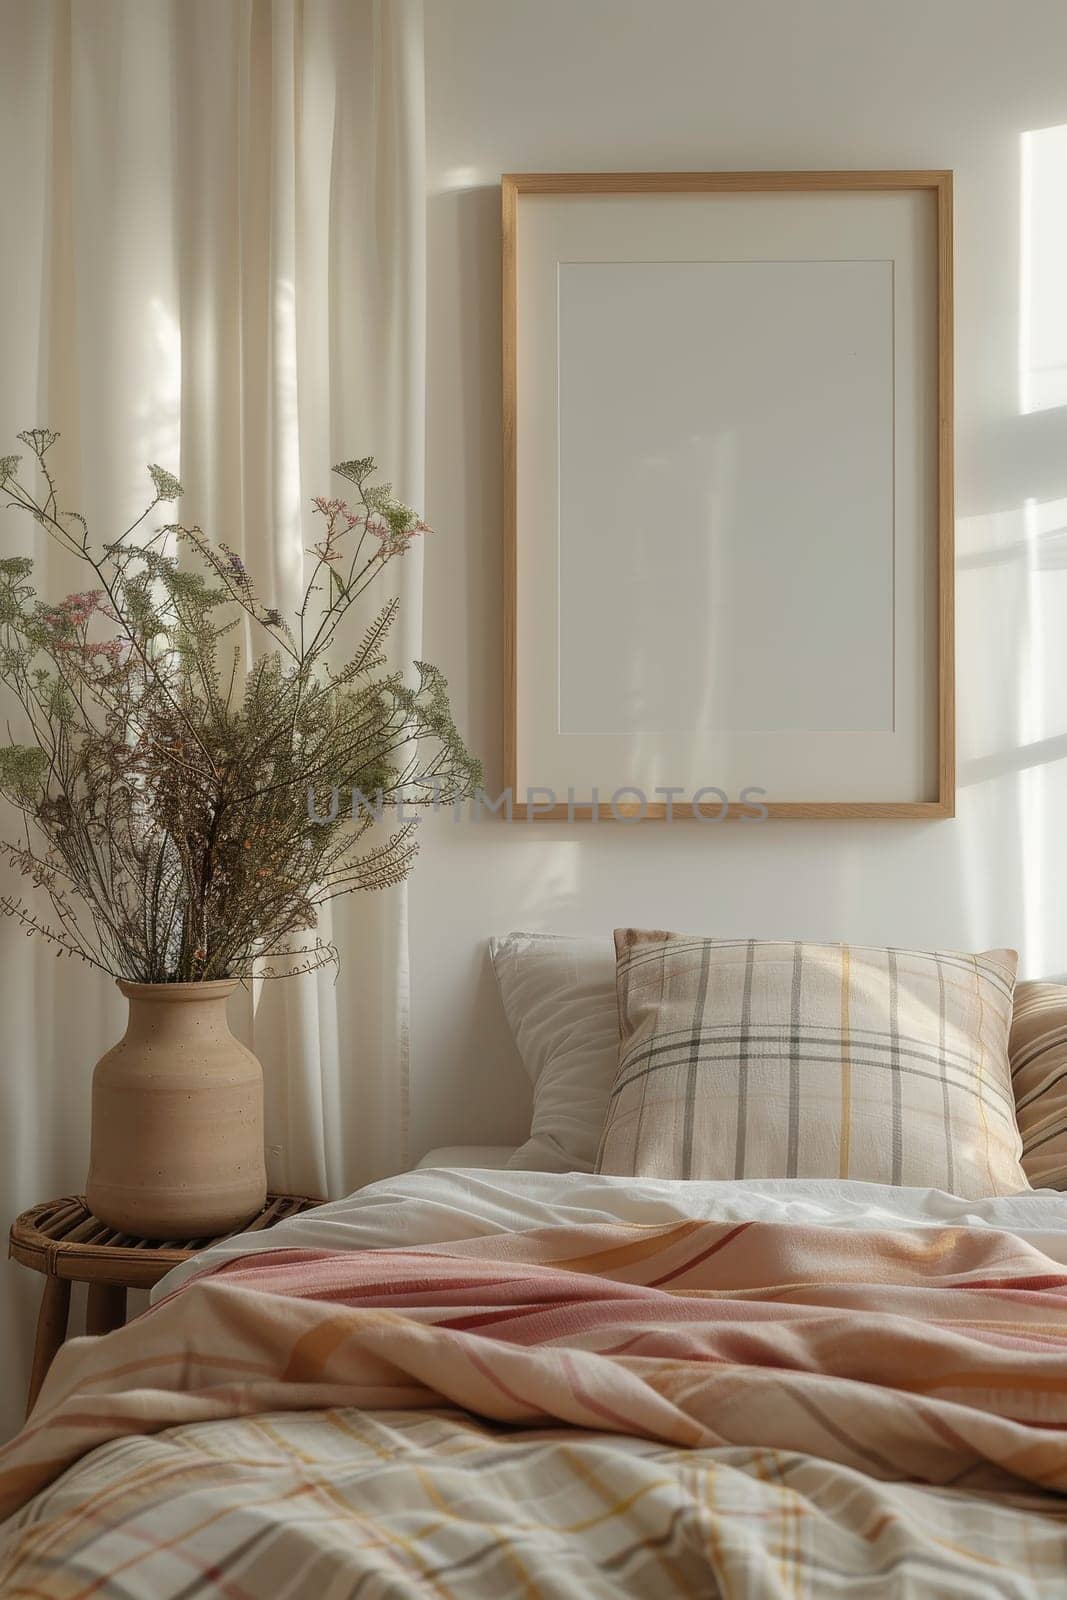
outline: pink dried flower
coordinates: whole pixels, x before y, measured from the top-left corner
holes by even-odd
[[[103,596],[103,590],[94,590],[86,592],[68,595],[57,608],[74,624],[80,624],[86,621],[98,608]]]

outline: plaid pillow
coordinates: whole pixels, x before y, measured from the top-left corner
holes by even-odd
[[[1007,1060],[1016,954],[1002,949],[977,955],[810,943],[719,940],[627,929],[615,931],[621,1055],[598,1159],[599,1172],[679,1178],[845,1178],[943,1189],[968,1198],[1027,1189]]]
[[[1067,1190],[1067,986],[1046,982],[1023,982],[1016,989],[1009,1049],[1013,1090],[1022,1140],[1022,1165],[1032,1185]]]

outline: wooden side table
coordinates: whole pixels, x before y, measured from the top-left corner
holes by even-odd
[[[66,1338],[72,1281],[88,1283],[87,1334],[104,1334],[125,1324],[127,1289],[150,1289],[176,1265],[219,1239],[200,1239],[157,1241],[134,1238],[117,1232],[89,1213],[84,1196],[70,1196],[42,1203],[19,1216],[10,1229],[8,1256],[45,1275],[27,1403],[27,1414],[31,1410],[53,1358]],[[263,1230],[324,1202],[307,1197],[271,1194],[260,1214],[232,1234]]]

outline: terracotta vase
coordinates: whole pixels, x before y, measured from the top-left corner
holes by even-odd
[[[135,1237],[181,1240],[208,1237],[236,1230],[262,1208],[266,1194],[262,1122],[262,1073],[258,1059],[232,1036],[227,1022],[227,1002],[237,980],[198,983],[142,984],[117,980],[130,1005],[126,1036],[98,1062],[93,1076],[91,1154],[86,1200],[93,1214],[112,1227]]]

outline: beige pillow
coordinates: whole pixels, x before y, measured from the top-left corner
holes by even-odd
[[[682,1178],[844,1178],[942,1189],[968,1198],[1026,1190],[1008,1066],[1008,1040],[1017,954],[1003,949],[976,955],[812,943],[721,940],[625,929],[615,931],[621,1048],[596,1170],[604,1173]]]
[[[1009,1049],[1013,1089],[1022,1143],[1022,1165],[1032,1185],[1067,1190],[1067,986],[1046,982],[1022,982],[1016,988]]]
[[[530,1137],[506,1163],[511,1169],[592,1172],[607,1111],[608,1097],[618,1065],[619,1034],[615,988],[615,953],[610,937],[584,938],[514,932],[490,938],[489,944],[504,1010],[523,1064],[533,1084],[533,1111]]]

